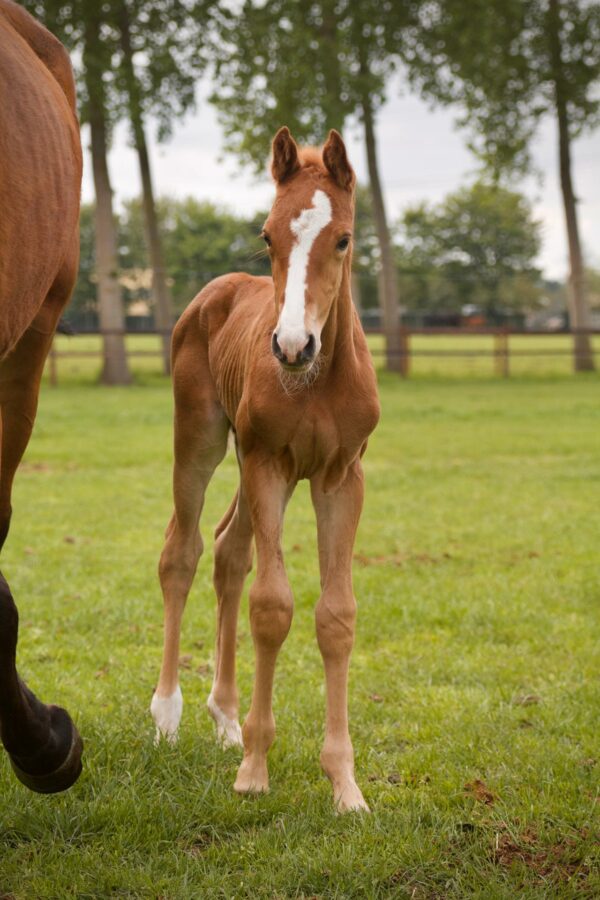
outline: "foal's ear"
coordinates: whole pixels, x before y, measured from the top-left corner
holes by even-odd
[[[272,145],[272,155],[271,172],[276,182],[282,183],[294,174],[300,167],[300,163],[298,155],[298,148],[287,126],[282,126],[274,137]]]
[[[341,136],[337,131],[332,129],[324,146],[322,151],[323,161],[330,174],[338,185],[345,190],[353,190],[356,180],[356,176],[348,160],[345,145]]]

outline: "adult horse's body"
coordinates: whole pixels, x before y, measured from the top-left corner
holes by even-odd
[[[0,423],[1,445],[0,468],[0,548],[6,539],[10,523],[12,479],[31,435],[44,363],[60,314],[70,295],[76,278],[79,250],[78,223],[81,170],[81,150],[75,106],[75,89],[69,58],[60,42],[12,0],[0,0]],[[65,710],[43,705],[19,679],[15,663],[18,625],[17,611],[6,581],[0,575],[0,735],[18,777],[31,788],[44,793],[62,790],[74,783],[81,769],[81,740]]]
[[[284,509],[299,478],[309,478],[317,519],[322,594],[316,608],[317,638],[324,660],[327,689],[327,723],[321,762],[332,782],[338,810],[367,808],[354,777],[353,753],[347,721],[347,674],[356,618],[351,573],[353,543],[363,500],[363,479],[360,458],[380,415],[375,376],[365,338],[350,295],[351,254],[348,249],[353,227],[355,178],[339,135],[332,131],[323,151],[298,148],[285,127],[274,139],[272,171],[277,185],[276,201],[263,230],[272,261],[273,279],[236,274],[219,278],[207,286],[190,305],[176,327],[173,342],[173,371],[176,407],[175,426],[174,509],[159,567],[165,605],[165,641],[163,665],[151,708],[159,733],[174,740],[183,707],[177,672],[181,617],[202,548],[198,527],[206,486],[225,453],[229,429],[234,430],[241,475],[240,487],[216,534],[214,579],[218,608],[215,678],[208,705],[224,744],[244,743],[244,755],[234,787],[238,792],[258,792],[268,789],[267,754],[275,733],[271,702],[275,660],[291,624],[293,600],[283,563],[281,538]],[[236,624],[243,582],[251,566],[253,536],[258,558],[257,576],[250,592],[250,617],[256,656],[256,675],[250,712],[240,734],[235,669]]]

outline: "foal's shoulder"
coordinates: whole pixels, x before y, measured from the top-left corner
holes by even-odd
[[[178,341],[186,334],[199,330],[205,333],[210,333],[224,323],[234,308],[248,301],[263,300],[272,295],[273,287],[272,278],[265,276],[254,276],[244,273],[230,273],[218,277],[209,282],[191,301],[177,322],[174,332],[174,341]]]

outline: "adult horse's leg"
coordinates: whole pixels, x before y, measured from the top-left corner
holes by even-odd
[[[207,702],[208,709],[216,724],[218,738],[224,747],[242,746],[242,736],[238,718],[239,701],[236,683],[235,670],[237,622],[241,595],[245,579],[252,566],[252,526],[249,511],[243,489],[239,489],[229,509],[216,530],[215,537],[214,585],[218,600],[215,663],[215,672],[212,689]]]
[[[257,576],[250,590],[250,619],[255,651],[255,679],[250,710],[243,726],[244,757],[239,769],[234,787],[237,792],[260,792],[268,790],[267,753],[275,737],[275,724],[272,709],[272,696],[274,673],[277,656],[291,625],[293,609],[293,597],[285,571],[281,543],[284,510],[293,488],[266,460],[249,457],[242,462],[242,482],[250,510],[257,551]]]
[[[363,475],[360,463],[356,462],[349,470],[346,479],[336,491],[326,494],[316,478],[311,483],[311,491],[317,519],[322,594],[316,608],[316,628],[319,647],[323,658],[326,678],[327,706],[325,739],[321,754],[321,765],[332,782],[336,809],[341,812],[368,808],[354,778],[354,755],[348,727],[347,688],[349,661],[354,639],[356,604],[353,592],[351,568],[354,541],[363,501]]]
[[[18,612],[5,579],[0,574],[0,735],[16,775],[29,788],[40,793],[56,793],[67,789],[76,781],[82,770],[81,758],[83,747],[81,739],[68,713],[62,708],[52,705],[48,706],[39,701],[21,680],[16,669],[16,651],[18,632]]]
[[[188,331],[173,340],[175,346],[173,373],[175,396],[175,457],[173,479],[174,510],[166,532],[166,539],[159,563],[159,574],[164,602],[164,649],[159,681],[151,703],[151,712],[157,727],[156,737],[164,736],[173,743],[176,739],[183,706],[178,674],[180,635],[183,612],[203,547],[199,524],[206,489],[214,471],[226,452],[229,423],[217,399],[208,367],[205,349],[191,326]]]
[[[18,613],[6,581],[0,575],[0,736],[19,779],[31,789],[45,794],[65,790],[76,781],[81,771],[82,741],[68,714],[62,708],[42,704],[19,678],[16,668],[16,654],[18,631]],[[46,357],[60,313],[70,293],[75,276],[77,256],[75,247],[70,264],[65,265],[38,314],[10,355],[0,363],[1,452],[0,463],[0,544],[5,541],[10,521],[10,499],[14,475],[30,437],[36,413],[40,382]]]

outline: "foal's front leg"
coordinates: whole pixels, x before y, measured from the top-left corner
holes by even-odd
[[[257,577],[250,590],[250,621],[255,650],[255,679],[250,710],[243,726],[244,758],[239,768],[234,788],[237,792],[262,792],[268,790],[267,753],[275,737],[275,724],[272,709],[273,680],[277,656],[290,628],[293,609],[293,597],[284,568],[281,540],[284,510],[293,488],[268,462],[250,457],[243,461],[242,470],[243,485],[251,515],[257,554]]]
[[[345,480],[337,490],[331,493],[324,493],[318,478],[311,480],[311,490],[317,521],[322,594],[316,608],[316,625],[317,637],[325,668],[327,703],[325,739],[321,754],[321,766],[332,782],[335,806],[339,812],[369,809],[354,778],[354,755],[348,727],[347,688],[349,661],[354,640],[356,603],[353,592],[351,567],[355,535],[362,507],[364,491],[362,467],[357,460],[349,469]]]

